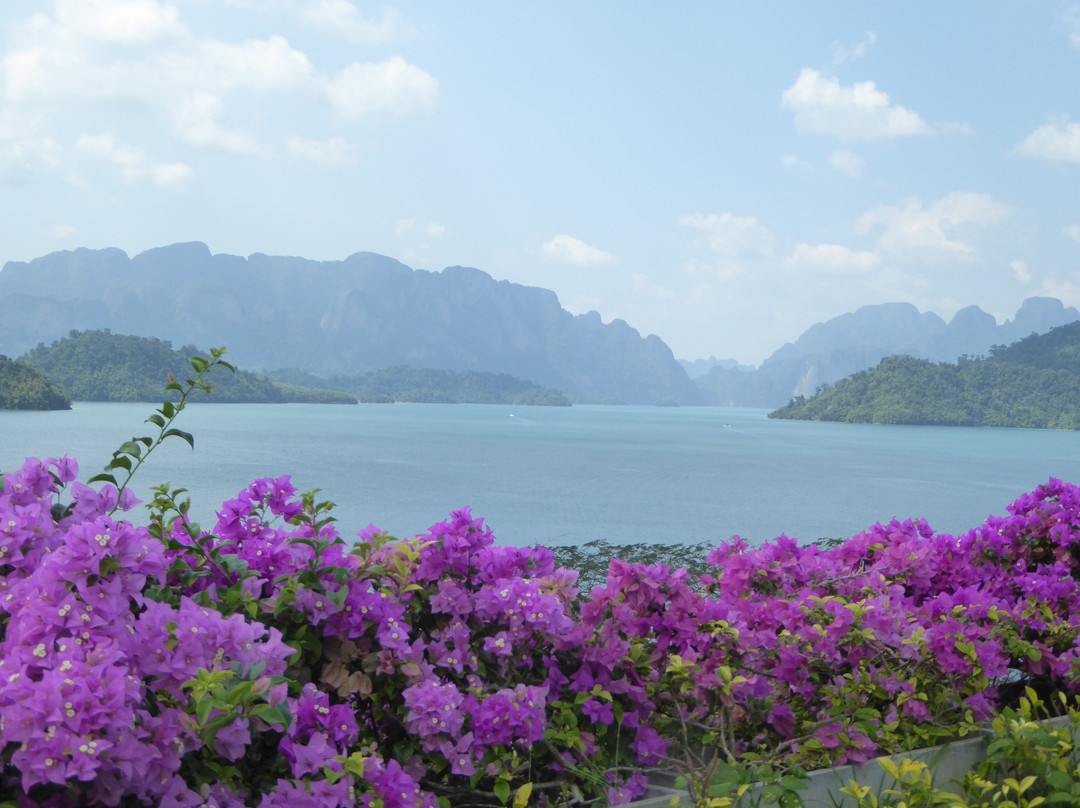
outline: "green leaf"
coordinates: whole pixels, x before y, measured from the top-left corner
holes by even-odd
[[[513,804],[514,808],[525,808],[531,795],[533,784],[530,782],[521,786],[517,791],[515,795]]]
[[[235,706],[241,704],[252,692],[254,685],[254,681],[244,681],[239,684],[230,691],[228,699],[229,704]]]
[[[162,438],[163,439],[170,437],[179,437],[189,444],[189,446],[194,450],[194,437],[189,433],[178,429],[172,428],[163,433]]]
[[[1061,790],[1067,790],[1073,785],[1073,778],[1066,772],[1059,770],[1053,770],[1047,774],[1046,778],[1048,783],[1056,789]]]
[[[268,724],[273,725],[280,726],[287,729],[292,722],[292,716],[286,704],[280,703],[275,705],[261,704],[254,706],[250,711],[250,715],[259,718]]]
[[[499,780],[494,784],[493,791],[495,795],[504,806],[509,801],[511,788],[509,782],[504,780]]]
[[[108,465],[107,468],[112,469],[122,468],[130,472],[132,466],[130,458],[122,455],[113,458]]]
[[[789,774],[785,774],[780,779],[779,784],[784,788],[789,790],[796,791],[805,788],[809,782],[808,778],[800,777]]]
[[[118,487],[117,481],[113,475],[108,473],[100,473],[89,479],[87,484],[92,484],[98,482],[104,482]]]
[[[196,705],[196,717],[200,726],[202,726],[206,724],[208,717],[214,706],[212,700],[209,698],[202,698]]]

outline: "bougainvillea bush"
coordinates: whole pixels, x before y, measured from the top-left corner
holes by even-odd
[[[463,508],[422,536],[399,542],[370,526],[346,543],[314,494],[298,495],[287,477],[257,480],[221,507],[209,531],[191,522],[183,490],[160,486],[141,519],[124,481],[79,484],[74,459],[35,460],[4,476],[0,500],[0,802],[30,806],[372,806],[621,804],[641,794],[653,767],[686,766],[705,750],[749,778],[866,759],[966,734],[1020,688],[1073,691],[1080,654],[1080,488],[1053,479],[962,537],[935,533],[923,521],[891,522],[827,549],[782,538],[756,548],[734,538],[708,555],[709,574],[693,580],[684,570],[612,560],[605,586],[578,594],[575,571],[557,568],[549,549],[500,546],[482,521]],[[156,441],[126,443],[109,468],[133,472]],[[167,405],[151,421],[167,435],[178,409]]]

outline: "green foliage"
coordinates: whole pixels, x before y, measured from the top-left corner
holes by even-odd
[[[199,352],[192,345],[173,351],[170,341],[113,334],[108,331],[71,331],[67,337],[48,346],[40,345],[25,356],[22,361],[40,371],[52,382],[68,391],[74,400],[85,401],[159,401],[162,386],[170,377],[185,373],[189,357]],[[213,402],[218,403],[282,403],[286,398],[269,380],[245,371],[238,372],[220,380],[214,388]],[[191,402],[207,400],[205,391],[195,390]]]
[[[987,756],[976,771],[965,778],[964,787],[972,808],[1006,805],[1002,798],[1011,798],[1017,806],[1034,806],[1038,798],[1048,805],[1080,805],[1080,750],[1077,746],[1077,738],[1080,733],[1080,713],[1064,694],[1058,694],[1059,706],[1068,710],[1067,715],[1052,722],[1039,721],[1048,714],[1047,707],[1030,687],[1016,709],[1007,708],[992,721],[994,736],[987,749]]]
[[[352,395],[339,391],[302,386],[281,382],[273,382],[274,387],[280,392],[287,403],[345,404],[357,404],[358,400]]]
[[[469,371],[463,372],[415,368],[401,365],[351,376],[335,376],[325,380],[297,370],[274,371],[271,376],[278,382],[339,391],[352,395],[365,403],[413,402],[420,403],[475,403],[515,405],[570,406],[571,402],[560,391],[541,387],[510,375]]]
[[[885,358],[877,367],[857,373],[808,399],[800,397],[770,414],[770,418],[858,423],[1080,429],[1080,376],[1066,371],[989,360],[965,361],[958,364],[936,363],[907,356]]]
[[[1053,370],[1061,370],[1080,375],[1080,320],[1054,329],[1042,335],[1033,334],[1008,346],[992,346],[990,361]]]
[[[91,478],[88,483],[103,482],[116,486],[118,494],[116,509],[123,503],[123,495],[134,475],[154,449],[169,438],[179,438],[194,448],[194,437],[189,433],[173,427],[173,423],[183,410],[191,396],[198,393],[210,395],[212,386],[204,380],[204,374],[216,367],[222,367],[235,373],[235,368],[221,358],[226,350],[211,348],[209,360],[195,355],[188,360],[195,377],[186,379],[184,384],[179,383],[171,373],[164,391],[177,395],[177,403],[167,400],[146,420],[160,429],[156,437],[145,436],[133,438],[125,443],[117,450],[103,472]],[[115,472],[127,472],[122,483],[116,478]]]
[[[1039,806],[1080,806],[1080,749],[1076,746],[1080,731],[1080,712],[1063,693],[1057,696],[1067,715],[1052,721],[1045,720],[1048,712],[1035,691],[1029,688],[1016,709],[1008,708],[994,718],[985,758],[974,771],[966,773],[961,783],[962,795],[951,792],[933,783],[931,766],[913,760],[882,758],[878,762],[896,784],[879,794],[853,782],[840,791],[854,798],[859,808],[930,808],[938,805],[956,808],[1035,808]]]
[[[26,364],[0,356],[0,409],[27,410],[56,410],[71,409],[71,400],[68,395],[49,382],[43,374]]]

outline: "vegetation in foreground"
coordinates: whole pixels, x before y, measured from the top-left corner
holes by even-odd
[[[961,358],[956,364],[938,363],[906,356],[887,357],[876,367],[855,374],[819,391],[811,398],[798,397],[770,414],[769,418],[860,423],[1005,427],[1080,430],[1080,321],[1054,329],[1043,335],[1033,335],[1010,346],[994,346],[988,359]]]
[[[224,363],[216,350],[192,360],[193,378],[167,386],[175,395],[147,419],[156,430],[123,444],[102,473],[82,485],[72,458],[30,459],[0,487],[0,758],[0,800],[30,808],[85,806],[395,808],[399,806],[569,806],[622,804],[642,793],[655,766],[680,770],[700,808],[723,808],[758,782],[764,802],[794,805],[805,770],[915,749],[975,732],[1024,686],[1053,697],[1077,690],[1080,659],[1080,487],[1053,479],[962,537],[936,533],[922,520],[879,524],[835,546],[801,545],[785,537],[755,548],[735,539],[709,552],[702,577],[664,565],[611,560],[604,585],[579,599],[576,572],[557,566],[551,550],[500,546],[482,521],[463,508],[415,539],[399,541],[370,527],[346,544],[316,494],[299,495],[286,477],[256,480],[222,506],[210,531],[191,522],[183,489],[158,486],[145,525],[124,517],[135,505],[127,483],[162,441],[195,439],[173,425],[194,391],[209,392],[202,374]]]

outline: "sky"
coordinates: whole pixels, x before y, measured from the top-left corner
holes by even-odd
[[[592,310],[661,337],[681,359],[717,356],[755,365],[814,324],[866,305],[904,300],[946,318],[972,303],[1004,321],[1029,297],[1043,295],[1080,307],[1080,2],[741,3],[693,0],[670,4],[617,0],[529,3],[423,0],[393,5],[344,0],[4,0],[0,7],[0,264],[82,247],[119,247],[130,255],[177,242],[202,241],[215,253],[288,255],[335,261],[364,250],[390,256],[416,269],[474,266],[500,280],[552,289],[574,314]]]

